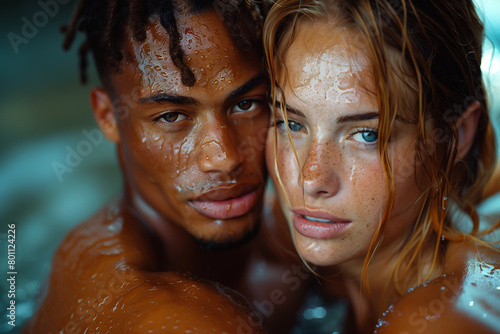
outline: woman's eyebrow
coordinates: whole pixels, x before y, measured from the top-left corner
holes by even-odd
[[[375,119],[379,118],[379,112],[373,111],[370,112],[353,115],[347,115],[337,118],[336,123],[338,124],[351,122],[355,122],[368,120]],[[404,118],[398,114],[394,117],[396,121],[400,121],[406,123],[414,123],[409,120]]]
[[[379,118],[379,113],[377,112],[367,112],[367,113],[351,115],[345,115],[340,117],[336,119],[336,123],[338,124],[351,122],[355,122],[369,120]]]
[[[287,105],[286,104],[285,111],[286,109],[287,113],[290,113],[300,117],[306,118],[305,114],[302,112]],[[282,107],[282,105],[280,101],[276,101],[275,106],[276,108],[281,109]]]

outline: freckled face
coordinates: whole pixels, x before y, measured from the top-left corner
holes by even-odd
[[[323,22],[302,23],[284,59],[287,72],[287,80],[281,79],[286,99],[288,126],[298,157],[297,161],[287,135],[284,117],[276,109],[277,127],[270,130],[266,151],[268,168],[280,194],[283,209],[291,226],[298,250],[306,260],[318,265],[337,265],[357,258],[364,259],[373,236],[379,224],[387,196],[385,179],[377,147],[378,133],[378,108],[374,88],[371,66],[363,44],[354,31]],[[396,174],[396,202],[392,217],[384,233],[384,246],[400,241],[417,216],[417,206],[413,205],[420,192],[415,180],[414,153],[415,128],[403,120],[396,120],[389,144],[388,152]],[[275,154],[278,168],[285,192],[281,189],[274,166]],[[277,151],[274,142],[275,130],[277,138]]]
[[[115,106],[120,136],[119,145],[127,178],[135,196],[139,197],[164,218],[166,224],[175,223],[198,239],[216,242],[236,242],[251,232],[259,220],[265,176],[263,152],[268,123],[266,96],[267,87],[257,55],[250,52],[241,52],[234,46],[226,29],[215,12],[211,11],[199,15],[183,16],[178,20],[178,29],[182,36],[180,44],[185,54],[185,61],[195,74],[196,82],[192,88],[182,84],[180,71],[173,63],[169,55],[169,36],[157,21],[148,26],[145,42],[128,41],[121,72],[111,78],[115,94]]]

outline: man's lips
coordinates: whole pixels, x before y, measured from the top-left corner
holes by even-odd
[[[195,199],[189,201],[190,205],[196,209],[200,213],[212,219],[226,219],[235,218],[247,214],[255,205],[259,197],[259,192],[256,186],[242,185],[243,186],[225,187],[220,187],[205,193],[199,196]]]
[[[350,225],[351,221],[340,218],[321,211],[311,211],[302,209],[292,210],[292,217],[294,226],[298,233],[310,238],[325,239],[329,239],[334,238],[342,234],[349,225]]]

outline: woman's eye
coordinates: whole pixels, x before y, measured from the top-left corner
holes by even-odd
[[[363,130],[358,132],[353,135],[353,139],[359,142],[367,143],[369,144],[376,143],[378,140],[378,131],[372,130]]]
[[[187,116],[181,113],[175,112],[170,112],[162,115],[157,119],[160,121],[162,121],[168,123],[172,123],[181,121],[187,119]]]
[[[296,132],[301,131],[304,127],[304,126],[297,122],[289,120],[288,123],[288,127],[291,131]],[[282,128],[282,129],[286,130],[284,120],[277,120],[277,126]]]
[[[235,105],[234,110],[234,111],[239,112],[245,112],[254,110],[257,106],[257,104],[255,101],[249,100],[243,100]]]

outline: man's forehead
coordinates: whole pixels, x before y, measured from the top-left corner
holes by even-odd
[[[217,14],[212,10],[205,13],[179,18],[178,27],[181,39],[179,44],[184,54],[183,61],[195,75],[196,81],[195,86],[205,86],[213,91],[224,89],[224,84],[228,84],[237,79],[243,71],[252,71],[252,66],[256,71],[260,71],[258,57],[254,57],[237,49],[231,39],[229,33]],[[170,37],[158,20],[148,23],[146,38],[143,42],[136,41],[132,39],[127,43],[129,60],[127,65],[130,72],[134,72],[134,85],[141,86],[146,90],[157,91],[167,91],[178,94],[190,89],[182,84],[181,72],[170,56]]]

